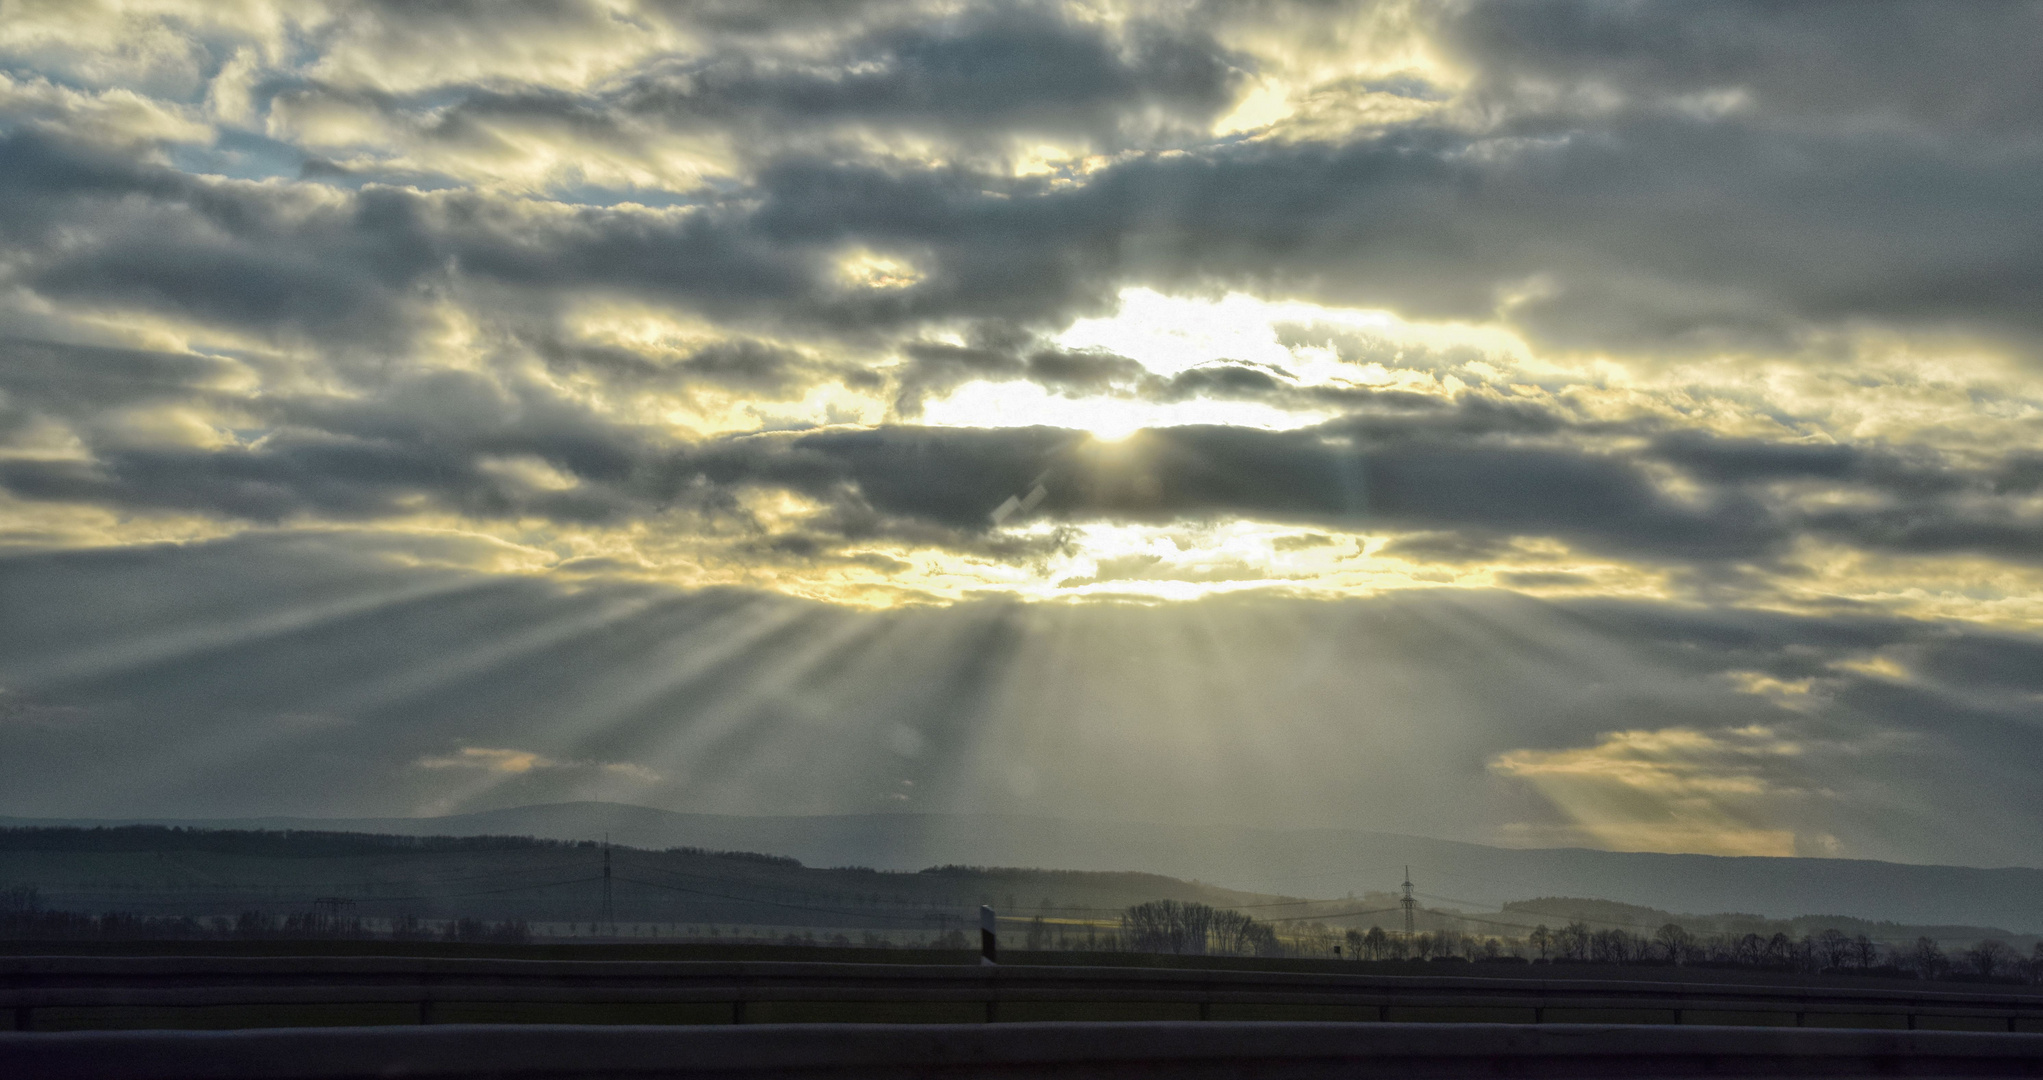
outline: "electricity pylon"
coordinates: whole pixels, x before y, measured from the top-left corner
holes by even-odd
[[[1415,914],[1416,902],[1413,892],[1414,888],[1408,864],[1405,868],[1405,879],[1402,885],[1403,893],[1400,905],[1403,911],[1405,940],[1409,943],[1415,938]]]
[[[611,855],[606,833],[602,850],[603,861],[602,874],[602,918],[612,936],[616,937],[617,931],[614,913],[612,882]]]

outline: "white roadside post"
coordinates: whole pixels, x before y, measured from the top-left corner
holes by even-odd
[[[981,964],[987,966],[997,965],[996,914],[992,907],[982,905],[980,909],[981,949]]]

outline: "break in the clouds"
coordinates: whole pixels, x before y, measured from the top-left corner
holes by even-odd
[[[1053,741],[1055,720],[983,688],[1024,670],[1058,688],[1056,718],[1111,726],[1131,708],[1069,644],[1132,619],[1156,643],[1280,624],[1185,723],[1298,753],[1403,754],[1455,835],[1520,842],[1932,858],[1962,838],[1971,859],[2037,859],[2016,841],[1986,846],[1959,790],[2027,753],[2039,706],[2022,661],[2043,629],[2043,19],[2039,4],[1315,3],[735,3],[656,0],[13,2],[0,13],[0,525],[9,634],[93,605],[100,629],[0,663],[0,740],[75,780],[101,741],[157,725],[186,750],[123,788],[185,808],[200,776],[311,740],[336,797],[314,809],[366,814],[575,793],[770,810],[796,789],[862,809],[864,773],[825,785],[775,738],[773,679],[791,680],[814,716],[886,699],[896,721],[853,724],[878,765],[914,747],[918,800],[968,790],[1001,739]],[[435,685],[361,659],[327,701],[281,692],[210,713],[186,658],[455,599],[516,595],[530,649],[604,633],[606,604],[634,610],[633,641],[733,696],[725,706],[650,711],[668,690],[582,719],[456,723]],[[1157,760],[1155,780],[1218,785],[1218,805],[1274,823],[1328,824],[1402,803],[1300,782]],[[1566,688],[1503,661],[1532,622],[1568,627],[1628,691],[1570,716]],[[1166,795],[1041,762],[1001,798],[1136,817],[1182,812]],[[1308,659],[1444,620],[1453,611],[1453,649],[1400,651],[1373,694]],[[917,705],[842,682],[868,639],[892,641],[944,691]],[[113,628],[192,569],[225,599],[133,640]],[[519,657],[484,624],[448,630],[443,661],[475,674]],[[1409,689],[1466,668],[1499,672],[1450,706]],[[269,558],[328,584],[316,603],[255,569]],[[718,773],[688,763],[698,742],[759,757]],[[760,633],[756,648],[693,636],[722,619]],[[801,663],[777,674],[763,659],[794,633]],[[1129,678],[1166,680],[1167,661],[1129,654]],[[28,588],[22,575],[62,565],[70,589]],[[2001,810],[2029,829],[2038,813],[2011,787]]]

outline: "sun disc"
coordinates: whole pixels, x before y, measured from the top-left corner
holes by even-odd
[[[1092,440],[1099,442],[1111,443],[1123,441],[1142,429],[1140,421],[1133,418],[1121,417],[1122,418],[1103,419],[1087,424],[1086,429]]]

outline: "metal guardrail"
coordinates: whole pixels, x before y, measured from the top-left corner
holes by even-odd
[[[830,1078],[836,1080],[985,1078],[1071,1080],[1129,1076],[1241,1080],[1376,1077],[1579,1077],[2043,1076],[2043,1035],[1978,1033],[1585,1025],[1205,1023],[959,1025],[781,1025],[732,1028],[533,1026],[396,1027],[265,1031],[0,1034],[0,1075],[24,1079],[91,1077],[97,1080],[352,1080],[398,1076],[418,1080],[476,1080],[483,1078]]]
[[[1001,967],[788,962],[578,961],[384,957],[0,957],[0,1011],[18,1031],[35,1030],[46,1011],[181,1009],[214,1007],[373,1006],[391,1023],[392,1007],[417,1024],[454,1019],[453,1006],[694,1006],[694,1022],[737,1023],[789,1016],[787,1005],[947,1005],[952,1020],[1084,1019],[1139,1005],[1165,1011],[1155,1019],[1501,1020],[1530,1023],[1625,1019],[1643,1023],[1694,1024],[1738,1020],[1796,1026],[1939,1027],[1961,1022],[2012,1032],[2043,1031],[2043,994],[2015,987],[2004,991],[1612,980],[1429,976],[1017,965]]]

